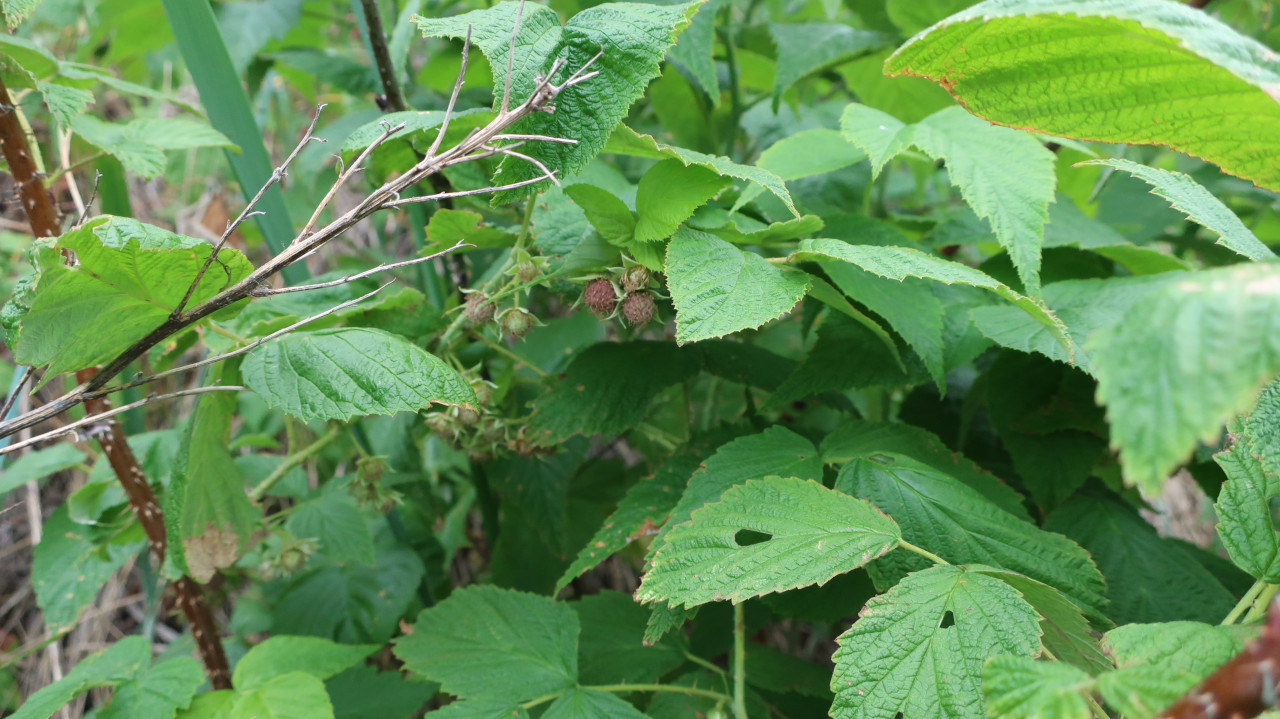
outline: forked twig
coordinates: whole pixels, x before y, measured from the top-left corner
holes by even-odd
[[[300,286],[288,286],[276,289],[263,288],[255,291],[251,296],[260,297],[319,289],[336,286],[354,281],[383,272],[434,260],[463,247],[475,247],[470,244],[459,240],[454,246],[431,255],[398,262],[380,265],[371,269],[330,281]]]
[[[403,129],[407,125],[403,122],[393,126],[387,123],[382,134],[366,147],[352,162],[350,166],[344,166],[336,180],[317,206],[313,214],[293,242],[296,243],[308,237],[323,211],[350,177],[360,170],[362,165],[375,149],[381,145],[393,135]]]

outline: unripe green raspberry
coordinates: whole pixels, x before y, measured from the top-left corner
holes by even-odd
[[[502,316],[500,322],[503,332],[517,338],[524,336],[533,325],[533,318],[528,312],[522,309],[517,308],[506,311]]]

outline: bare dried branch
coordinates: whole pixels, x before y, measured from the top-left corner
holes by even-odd
[[[469,24],[466,38],[463,47],[459,71],[437,135],[426,153],[426,158],[433,158],[441,145],[449,126],[459,94],[465,83],[465,75],[468,63],[472,30]]]
[[[523,10],[525,5],[525,0],[520,0],[510,40],[508,57],[507,70],[504,83],[504,89],[502,101],[500,107],[500,113],[506,114],[509,108],[510,91],[513,74],[514,52],[515,52],[516,40],[520,28]]]
[[[554,173],[522,181],[499,186],[480,188],[473,190],[439,193],[427,196],[407,198],[389,201],[383,204],[382,207],[389,208],[424,202],[433,201],[445,198],[452,198],[500,192],[526,186],[549,179],[555,181]]]
[[[528,134],[500,134],[494,136],[491,140],[498,141],[540,141],[571,145],[578,145],[578,140],[570,138],[560,138],[546,135]]]
[[[414,265],[434,260],[463,247],[475,247],[460,240],[454,246],[431,255],[398,262],[380,265],[371,269],[330,281],[300,286],[288,286],[276,289],[261,289],[254,292],[251,296],[260,297],[332,287],[351,282],[386,271]]]
[[[393,126],[388,123],[384,123],[384,132],[377,138],[354,159],[350,166],[343,169],[334,183],[316,208],[313,214],[297,237],[293,242],[296,243],[310,235],[321,214],[349,178],[361,169],[361,165],[371,154],[375,149],[397,132],[403,129],[407,125],[403,122]]]
[[[536,167],[557,186],[561,186],[560,181],[554,176],[554,172],[545,166],[545,164],[533,157],[517,152],[512,149],[515,146],[506,146],[508,147],[494,148],[501,154],[524,160],[532,164]]]

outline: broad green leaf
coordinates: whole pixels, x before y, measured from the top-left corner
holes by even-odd
[[[884,278],[902,281],[910,276],[950,284],[966,285],[988,290],[1012,303],[1045,328],[1062,345],[1062,350],[1069,359],[1074,356],[1074,345],[1065,326],[1041,300],[1022,295],[977,269],[908,247],[890,246],[854,245],[840,240],[828,239],[801,240],[797,251],[788,258],[790,262],[836,260],[848,262]]]
[[[1191,269],[1190,265],[1184,260],[1153,247],[1135,245],[1111,226],[1095,218],[1084,214],[1070,197],[1060,193],[1056,202],[1050,206],[1049,221],[1045,228],[1045,248],[1074,247],[1092,252],[1115,262],[1136,276]]]
[[[337,674],[353,666],[378,649],[377,645],[343,645],[317,637],[293,636],[274,636],[251,648],[236,665],[232,681],[238,692],[260,688],[279,676],[297,672],[301,672],[322,680]]]
[[[515,236],[508,232],[486,225],[482,216],[478,213],[468,210],[460,210],[441,208],[433,212],[426,228],[426,240],[431,244],[422,251],[423,255],[432,254],[453,246],[460,241],[473,245],[478,249],[510,246],[514,244]]]
[[[1253,260],[1263,261],[1276,259],[1275,253],[1260,241],[1222,201],[1212,195],[1207,189],[1185,174],[1151,167],[1123,159],[1101,159],[1085,161],[1082,165],[1104,165],[1128,172],[1153,186],[1152,193],[1169,200],[1174,208],[1183,212],[1193,221],[1215,232],[1219,237],[1217,243]]]
[[[663,389],[695,375],[700,369],[698,354],[677,348],[669,342],[630,342],[626,343],[597,343],[578,354],[565,372],[565,377],[553,385],[549,392],[536,400],[528,428],[528,436],[538,445],[555,445],[575,434],[615,436],[642,422],[647,415],[650,401]]]
[[[30,39],[18,36],[12,33],[0,34],[0,52],[10,58],[20,68],[35,78],[46,78],[59,73],[62,64],[53,54]],[[21,2],[27,0],[16,0]]]
[[[318,540],[319,550],[337,562],[354,562],[367,565],[374,562],[375,551],[373,537],[367,523],[366,517],[349,494],[344,491],[325,491],[319,496],[308,499],[293,506],[285,524],[288,531],[298,538],[313,538]]]
[[[714,197],[729,183],[729,179],[701,165],[687,165],[678,159],[663,160],[650,168],[640,179],[636,199],[637,218],[634,235],[638,241],[653,241],[664,240],[674,234],[682,222],[688,219],[696,209]]]
[[[74,627],[81,613],[93,602],[106,581],[145,545],[145,538],[137,524],[115,536],[93,528],[78,525],[69,518],[67,507],[63,506],[54,511],[45,521],[42,539],[32,551],[32,585],[46,625],[51,633],[60,634]]]
[[[682,227],[674,236],[668,248],[665,265],[669,288],[677,313],[677,340],[680,344],[719,337],[744,329],[756,328],[789,312],[804,295],[810,286],[808,275],[785,270],[771,264],[759,255],[739,249],[731,244],[702,232]]]
[[[642,135],[624,124],[620,124],[610,137],[601,152],[607,154],[616,154],[660,160],[677,159],[686,165],[697,165],[713,170],[721,175],[750,182],[774,194],[796,218],[801,218],[783,180],[774,173],[760,167],[739,164],[726,157],[712,155],[660,143],[649,135]]]
[[[612,694],[602,691],[586,688],[574,688],[557,698],[541,717],[545,719],[645,719],[645,715],[624,700]]]
[[[428,714],[433,719],[528,719],[530,715],[527,709],[521,708],[517,702],[481,698],[453,702]]]
[[[563,192],[585,213],[587,220],[600,236],[610,243],[624,248],[634,238],[636,227],[636,217],[622,200],[604,188],[588,184],[575,184],[563,188]]]
[[[893,50],[883,50],[844,64],[837,71],[860,103],[882,111],[907,123],[917,122],[937,111],[953,104],[954,100],[943,89],[928,81],[919,78],[902,76],[890,78],[883,74],[884,62]]]
[[[1017,573],[993,568],[972,568],[971,571],[980,572],[1001,580],[1015,588],[1035,610],[1040,617],[1041,638],[1044,648],[1056,659],[1093,675],[1108,671],[1112,668],[1112,662],[1103,655],[1093,634],[1091,626],[1079,607],[1060,591],[1048,585]]]
[[[905,540],[935,553],[951,563],[981,563],[1019,572],[1059,589],[1091,616],[1100,616],[1105,602],[1103,578],[1084,549],[1065,537],[1050,533],[1005,512],[974,490],[948,475],[910,458],[884,454],[868,460],[854,459],[841,470],[835,488],[854,496],[867,498],[899,524]],[[928,565],[915,555],[896,553],[873,564],[873,576],[881,586],[891,584],[904,574]]]
[[[599,153],[632,104],[659,73],[659,63],[682,29],[686,28],[702,3],[698,1],[675,5],[653,5],[622,2],[589,8],[571,17],[562,28],[556,12],[545,5],[524,4],[516,39],[514,58],[509,58],[512,32],[521,3],[509,1],[488,8],[446,18],[415,18],[423,36],[461,38],[470,34],[472,43],[481,50],[493,69],[494,109],[500,107],[508,62],[513,64],[510,90],[512,104],[521,102],[531,94],[538,76],[547,73],[558,58],[566,64],[553,80],[560,83],[602,51],[592,68],[601,74],[581,84],[565,89],[556,99],[554,113],[537,113],[514,126],[511,132],[537,134],[578,140],[576,144],[537,142],[527,145],[522,151],[565,176],[574,175]],[[537,178],[543,172],[531,163],[515,158],[505,158],[494,180],[497,185]],[[494,202],[510,202],[537,191],[536,185],[497,194]]]
[[[927,381],[928,374],[915,358],[908,355],[904,363],[896,353],[889,353],[880,336],[868,328],[868,323],[850,319],[843,314],[827,314],[818,327],[817,338],[801,365],[792,372],[769,400],[771,406],[777,407],[829,391],[843,391],[853,388],[905,386]],[[858,362],[849,362],[849,356],[858,356]]]
[[[1118,499],[1079,495],[1049,514],[1044,526],[1046,530],[1066,535],[1086,549],[1107,581],[1108,608],[1105,615],[1117,624],[1181,620],[1220,621],[1231,609],[1236,601],[1219,581],[1172,540],[1164,539],[1129,506]]]
[[[237,408],[237,395],[228,391],[201,395],[190,418],[174,463],[173,479],[165,496],[165,522],[169,540],[168,560],[180,573],[188,574],[199,582],[208,582],[217,571],[231,566],[249,546],[261,512],[252,503],[245,491],[245,483],[228,448],[231,424]],[[209,381],[235,380],[234,365],[224,363],[212,372]]]
[[[406,677],[398,670],[379,671],[376,667],[365,664],[359,664],[325,681],[326,690],[334,707],[335,719],[407,719],[417,716],[418,711],[438,692],[439,686],[434,683]]]
[[[163,323],[181,300],[213,248],[208,242],[178,235],[128,218],[99,217],[60,237],[56,246],[76,252],[80,264],[73,268],[52,267],[41,275],[30,309],[21,317],[21,327],[14,349],[17,362],[34,366],[48,365],[47,377],[104,363]],[[253,267],[239,250],[223,248],[187,304],[193,307],[247,276]]]
[[[136,677],[117,686],[109,702],[96,716],[100,719],[134,719],[141,717],[160,719],[172,719],[178,710],[187,707],[197,691],[206,681],[203,668],[197,660],[191,657],[176,657],[153,665],[144,670]]]
[[[878,322],[853,306],[847,297],[820,276],[812,275],[808,295],[855,321],[876,336],[881,342],[883,347],[894,360],[897,368],[904,373],[908,372],[897,343]],[[829,267],[824,267],[830,277],[832,273]]]
[[[487,586],[474,586],[452,593],[449,598],[422,612],[413,626],[413,632],[395,640],[394,652],[411,671],[441,683],[442,690],[465,699],[472,696],[523,701],[572,687],[577,681],[577,642],[579,627],[577,616],[569,605],[544,597]]]
[[[784,181],[788,181],[836,171],[865,160],[867,155],[851,143],[837,130],[825,128],[813,128],[783,137],[762,152],[756,162],[757,166],[774,173]],[[762,189],[758,184],[747,187],[735,202],[734,209],[738,209],[759,195]]]
[[[718,500],[692,513],[691,521],[673,528],[652,558],[637,597],[642,601],[665,601],[673,605],[693,606],[712,601],[741,602],[749,598],[815,584],[823,584],[838,574],[850,571],[895,548],[901,536],[895,523],[868,502],[840,494],[816,482],[794,478],[768,477],[732,487]],[[745,532],[767,536],[760,541],[743,545],[741,536]]]
[[[1192,452],[1198,442],[1214,443],[1226,419],[1251,407],[1261,386],[1280,371],[1280,265],[1248,264],[1179,275],[1133,304],[1116,324],[1100,329],[1093,338],[1092,358],[1098,380],[1097,400],[1107,407],[1112,445],[1119,449],[1125,480],[1150,495],[1158,494],[1165,478]]]
[[[1230,447],[1214,455],[1214,460],[1226,475],[1227,481],[1223,483],[1213,509],[1218,519],[1217,532],[1233,563],[1256,578],[1269,583],[1280,583],[1280,536],[1275,523],[1272,500],[1280,494],[1280,476],[1268,473],[1261,462],[1249,451],[1250,439],[1239,422],[1229,423]]]
[[[1241,35],[1211,15],[1182,4],[1155,0],[1080,0],[1071,4],[1068,15],[1056,0],[990,0],[944,20],[908,41],[885,63],[885,73],[923,76],[940,84],[978,116],[1003,124],[1062,136],[1110,142],[1166,145],[1218,164],[1225,170],[1274,190],[1280,188],[1280,170],[1270,160],[1278,141],[1274,120],[1280,116],[1273,89],[1280,81],[1280,59],[1262,44]],[[1048,71],[1044,68],[1074,68],[1071,72]]]
[[[39,5],[42,0],[4,0],[0,5],[0,10],[2,10],[6,24],[10,32],[14,31]]]
[[[982,687],[987,714],[994,719],[1087,719],[1092,716],[1086,697],[1091,689],[1092,680],[1090,676],[1076,667],[1056,662],[1037,661],[1024,657],[1005,655],[991,658],[985,665]]]
[[[146,179],[152,179],[164,172],[166,164],[164,151],[205,147],[235,147],[230,140],[205,122],[189,118],[141,119],[122,124],[107,123],[91,115],[80,115],[69,121],[72,130],[83,139],[116,158],[129,170]]]
[[[710,100],[712,107],[720,107],[721,95],[714,57],[716,14],[723,5],[723,0],[709,0],[694,17],[687,29],[680,35],[676,43],[668,52],[668,58],[686,70]]]
[[[1160,710],[1170,705],[1243,648],[1243,639],[1237,627],[1228,627],[1192,622],[1170,622],[1159,624],[1132,624],[1109,631],[1103,641],[1104,648],[1116,660],[1117,670],[1099,677],[1098,687],[1108,705],[1132,719],[1153,719]]]
[[[887,160],[913,145],[934,159],[945,161],[951,183],[957,187],[972,210],[980,217],[989,221],[1001,246],[1007,251],[1029,295],[1040,294],[1040,256],[1049,203],[1055,198],[1054,155],[1030,134],[993,125],[974,117],[959,107],[946,108],[909,127],[879,110],[856,104],[848,106],[840,122],[844,136],[871,156],[873,173],[878,174]]]
[[[777,112],[783,95],[799,80],[812,73],[877,49],[886,44],[886,38],[877,32],[853,28],[845,24],[831,23],[801,23],[795,24],[769,23],[768,29],[777,51],[777,65],[773,93],[773,110]]]
[[[237,693],[235,702],[228,708],[226,719],[334,719],[333,708],[322,681],[309,673],[295,671],[277,675],[250,691]]]
[[[658,682],[661,678],[684,663],[687,649],[683,635],[671,635],[660,642],[645,644],[644,633],[650,610],[638,603],[630,595],[605,589],[601,593],[581,598],[572,605],[581,622],[582,632],[578,647],[579,683],[585,685]]]
[[[661,525],[679,500],[690,476],[697,470],[703,454],[693,449],[669,456],[652,476],[642,479],[632,486],[603,525],[580,551],[574,561],[555,585],[558,591],[583,574],[626,546],[632,541],[644,535],[647,529]]]
[[[303,420],[326,419],[347,420],[354,416],[422,410],[434,403],[457,406],[475,406],[475,393],[458,373],[441,360],[398,335],[370,328],[338,328],[308,332],[297,332],[271,342],[251,352],[242,366],[245,384],[265,399],[269,404]]]
[[[27,452],[11,463],[7,463],[0,473],[0,497],[30,481],[40,480],[52,474],[85,464],[87,456],[73,445],[68,443],[59,443],[43,449]]]
[[[36,88],[41,93],[50,112],[64,128],[69,125],[75,117],[83,113],[94,100],[93,94],[85,90],[55,83],[37,81]]]
[[[903,423],[848,420],[826,435],[821,442],[822,461],[826,464],[843,465],[857,458],[867,458],[879,453],[901,454],[927,465],[963,483],[1003,510],[1023,520],[1030,520],[1021,495],[994,475],[985,470],[972,460],[948,448],[939,437],[924,429]]]
[[[830,714],[835,719],[891,719],[899,714],[916,719],[981,719],[984,715],[981,687],[983,664],[990,657],[1005,654],[1029,658],[1038,652],[1039,636],[1036,613],[1010,586],[996,579],[955,566],[938,566],[910,575],[891,590],[869,601],[852,627],[839,637],[831,686],[836,695]]]
[[[63,678],[42,688],[27,698],[10,719],[47,719],[77,695],[95,687],[113,686],[138,676],[150,663],[151,658],[150,643],[142,636],[129,636],[118,641],[102,651],[81,661]]]
[[[1248,451],[1261,462],[1264,469],[1268,474],[1280,476],[1280,381],[1274,381],[1263,389],[1252,412],[1244,421],[1244,433],[1248,440]]]

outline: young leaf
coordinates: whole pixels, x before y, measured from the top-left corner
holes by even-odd
[[[326,690],[333,705],[336,719],[407,719],[417,717],[418,713],[439,690],[438,684],[407,677],[397,670],[381,671],[368,664],[359,664],[325,681]]]
[[[1116,660],[1117,670],[1098,677],[1098,688],[1110,706],[1131,719],[1153,719],[1159,711],[1175,701],[1243,648],[1243,639],[1237,627],[1228,627],[1190,622],[1171,622],[1160,624],[1133,624],[1112,630],[1103,638],[1104,649]]]
[[[1271,383],[1263,389],[1252,412],[1243,422],[1244,435],[1248,438],[1248,451],[1262,463],[1263,468],[1268,474],[1280,476],[1280,380]]]
[[[677,348],[670,342],[632,342],[628,343],[598,343],[590,346],[575,357],[561,380],[535,402],[534,414],[529,423],[529,436],[540,445],[555,445],[575,434],[619,434],[642,422],[647,414],[649,402],[662,390],[696,374],[700,368],[698,354]]]
[[[783,137],[762,152],[756,162],[757,166],[774,173],[783,180],[788,181],[833,172],[855,164],[867,158],[865,153],[846,140],[839,131],[827,128],[813,128]],[[763,188],[758,185],[749,185],[734,203],[735,211],[759,195]],[[812,234],[816,229],[801,234]]]
[[[1218,580],[1175,543],[1163,538],[1130,507],[1116,499],[1080,494],[1054,511],[1045,522],[1045,530],[1066,535],[1088,551],[1107,580],[1108,618],[1119,624],[1193,619],[1219,622],[1232,608],[1234,599]]]
[[[1011,302],[1030,316],[1061,344],[1066,357],[1074,357],[1074,346],[1065,326],[1041,300],[1022,295],[979,270],[907,247],[889,246],[854,245],[840,240],[828,239],[801,240],[797,251],[788,258],[789,262],[807,261],[840,260],[853,264],[882,277],[902,281],[910,276],[944,283],[965,285],[986,289]]]
[[[1083,161],[1081,165],[1104,165],[1128,172],[1151,185],[1151,192],[1170,201],[1173,207],[1183,212],[1193,221],[1215,232],[1219,237],[1217,243],[1251,259],[1262,261],[1276,259],[1275,253],[1260,241],[1222,201],[1212,195],[1207,189],[1185,174],[1151,167],[1127,160],[1115,158]]]
[[[728,178],[700,165],[686,165],[678,159],[659,161],[640,178],[636,199],[637,219],[635,229],[635,240],[648,242],[668,239],[696,209],[717,195],[730,182]]]
[[[808,290],[810,283],[807,274],[787,271],[771,264],[759,255],[745,251],[703,232],[682,228],[676,232],[668,248],[665,265],[669,288],[677,313],[677,340],[680,344],[719,337],[741,330],[758,327],[789,312]]]
[[[342,645],[317,637],[287,636],[274,636],[251,648],[236,665],[232,680],[233,685],[240,691],[252,690],[264,686],[276,677],[296,672],[301,672],[322,680],[337,674],[353,666],[378,649],[377,645]]]
[[[1270,263],[1241,265],[1183,274],[1136,301],[1116,324],[1100,329],[1093,338],[1093,360],[1098,381],[1098,401],[1106,406],[1113,446],[1119,449],[1126,481],[1137,485],[1144,493],[1157,494],[1165,478],[1190,454],[1198,442],[1214,443],[1226,419],[1251,407],[1261,386],[1280,371],[1280,337],[1275,318],[1280,315],[1280,268]]]
[[[659,75],[659,62],[701,5],[701,0],[677,5],[655,5],[621,2],[586,9],[570,18],[562,28],[555,10],[543,5],[507,1],[490,8],[444,18],[415,18],[425,37],[471,38],[492,66],[495,92],[495,110],[501,103],[508,61],[512,62],[511,99],[514,104],[530,96],[538,75],[547,73],[555,59],[564,60],[565,66],[553,81],[561,82],[601,52],[592,69],[601,73],[587,82],[566,89],[557,97],[555,113],[536,113],[512,128],[514,132],[576,139],[577,144],[531,143],[523,151],[564,176],[572,176],[588,164],[602,148],[633,102],[641,96],[648,82]],[[504,158],[494,184],[509,184],[538,177],[542,172],[534,165],[518,158]],[[537,191],[537,185],[499,193],[494,202],[510,202]],[[515,43],[516,57],[508,59],[518,8],[524,7]]]
[[[777,50],[777,65],[773,93],[773,111],[777,112],[783,95],[798,81],[813,72],[880,48],[886,44],[886,38],[878,32],[856,29],[844,24],[832,23],[806,23],[794,24],[770,23],[767,28]]]
[[[1087,719],[1092,715],[1086,699],[1092,683],[1090,676],[1076,667],[1055,662],[1037,661],[1024,657],[1004,655],[991,658],[985,665],[982,688],[987,712],[992,719]]]
[[[1269,583],[1280,582],[1280,534],[1277,530],[1271,505],[1273,499],[1280,494],[1280,477],[1267,472],[1261,462],[1249,452],[1250,439],[1239,422],[1227,425],[1231,434],[1230,447],[1214,455],[1214,460],[1227,476],[1213,507],[1218,519],[1217,532],[1234,564],[1256,578]]]
[[[244,384],[264,398],[267,403],[303,420],[328,419],[347,420],[354,416],[421,410],[435,403],[457,406],[475,405],[474,390],[444,362],[396,334],[370,328],[337,328],[308,332],[295,332],[254,350],[243,363]]]
[[[642,601],[664,601],[674,605],[694,606],[711,601],[739,602],[757,596],[825,582],[836,575],[856,568],[896,547],[901,535],[895,523],[867,501],[848,497],[814,482],[793,478],[769,477],[732,487],[719,500],[692,513],[691,521],[673,528],[651,560],[637,597]],[[744,534],[767,535],[763,540],[743,545]]]
[[[1038,652],[1039,632],[1036,613],[1010,586],[996,579],[953,566],[938,566],[910,575],[891,590],[869,601],[852,627],[839,637],[831,686],[836,695],[830,714],[835,719],[891,719],[898,715],[920,719],[980,719],[984,716],[981,689],[983,663],[990,657],[1005,654],[1029,658]]]
[[[50,112],[63,127],[69,126],[73,119],[85,111],[90,103],[94,101],[93,94],[85,90],[55,83],[37,81],[36,88],[42,95]]]
[[[172,719],[177,711],[188,706],[197,691],[206,680],[204,671],[199,662],[193,658],[184,656],[171,659],[155,664],[143,670],[136,677],[118,685],[109,701],[96,716],[100,719],[134,719],[138,717],[154,717],[158,719]]]
[[[519,702],[572,687],[576,683],[578,670],[576,645],[579,631],[578,618],[570,606],[544,597],[486,586],[473,586],[453,593],[449,598],[422,612],[413,626],[413,632],[397,639],[393,650],[409,670],[441,683],[442,690],[463,698],[482,697]]]
[[[1055,0],[989,0],[944,20],[908,41],[885,64],[886,74],[923,76],[940,84],[977,115],[999,123],[1060,136],[1111,142],[1166,145],[1213,162],[1229,172],[1274,190],[1280,189],[1280,169],[1270,160],[1280,139],[1272,120],[1280,116],[1273,89],[1280,80],[1280,62],[1266,46],[1236,32],[1211,15],[1182,4],[1155,0],[1123,2],[1088,0],[1072,3],[1068,12]],[[1076,68],[1069,73],[1043,71],[1055,67]]]
[[[692,150],[662,144],[649,135],[642,135],[624,124],[619,124],[601,152],[607,154],[618,154],[659,160],[677,159],[686,165],[695,165],[708,168],[721,175],[747,181],[774,194],[798,220],[800,216],[782,178],[767,169],[740,164],[722,156],[714,156]]]
[[[94,600],[106,581],[145,545],[145,538],[136,526],[119,534],[102,536],[94,528],[77,525],[69,516],[67,507],[63,506],[54,511],[45,521],[43,537],[32,553],[32,585],[45,622],[50,632],[58,634],[73,628],[82,613]]]
[[[127,218],[100,217],[60,237],[56,246],[75,252],[80,264],[73,268],[48,268],[41,277],[29,310],[21,318],[21,329],[14,347],[16,361],[33,366],[48,365],[45,378],[105,362],[163,323],[181,300],[213,248],[207,242],[179,235]],[[195,306],[248,275],[253,267],[240,251],[226,247],[219,252],[219,261],[204,275],[187,306]]]
[[[135,677],[151,663],[150,643],[142,636],[128,636],[104,650],[81,661],[63,678],[42,688],[28,698],[10,719],[47,719],[77,695],[93,688],[116,685]]]
[[[981,495],[950,476],[909,458],[886,455],[868,460],[854,460],[842,468],[835,487],[851,495],[867,498],[899,523],[905,540],[934,552],[949,562],[987,564],[1016,571],[1058,588],[1091,616],[1101,616],[1105,603],[1103,578],[1084,549],[1066,538],[1037,528],[996,507]],[[906,572],[921,568],[922,562],[902,552],[880,561],[875,567],[880,585],[890,584]]]
[[[934,159],[945,161],[951,183],[959,188],[966,202],[978,216],[989,221],[1000,243],[1010,257],[1029,295],[1040,294],[1040,256],[1049,203],[1054,199],[1055,180],[1053,155],[1036,138],[1026,133],[990,125],[956,106],[944,109],[909,127],[884,113],[860,104],[848,106],[840,122],[846,138],[869,154],[876,175],[888,159],[913,145]]]
[[[588,220],[602,238],[614,245],[624,246],[635,236],[636,224],[636,217],[622,200],[613,193],[598,186],[583,183],[570,185],[563,188],[563,192],[585,213]]]
[[[334,719],[333,708],[322,681],[310,673],[297,671],[277,675],[249,691],[238,691],[226,715],[231,719]]]

